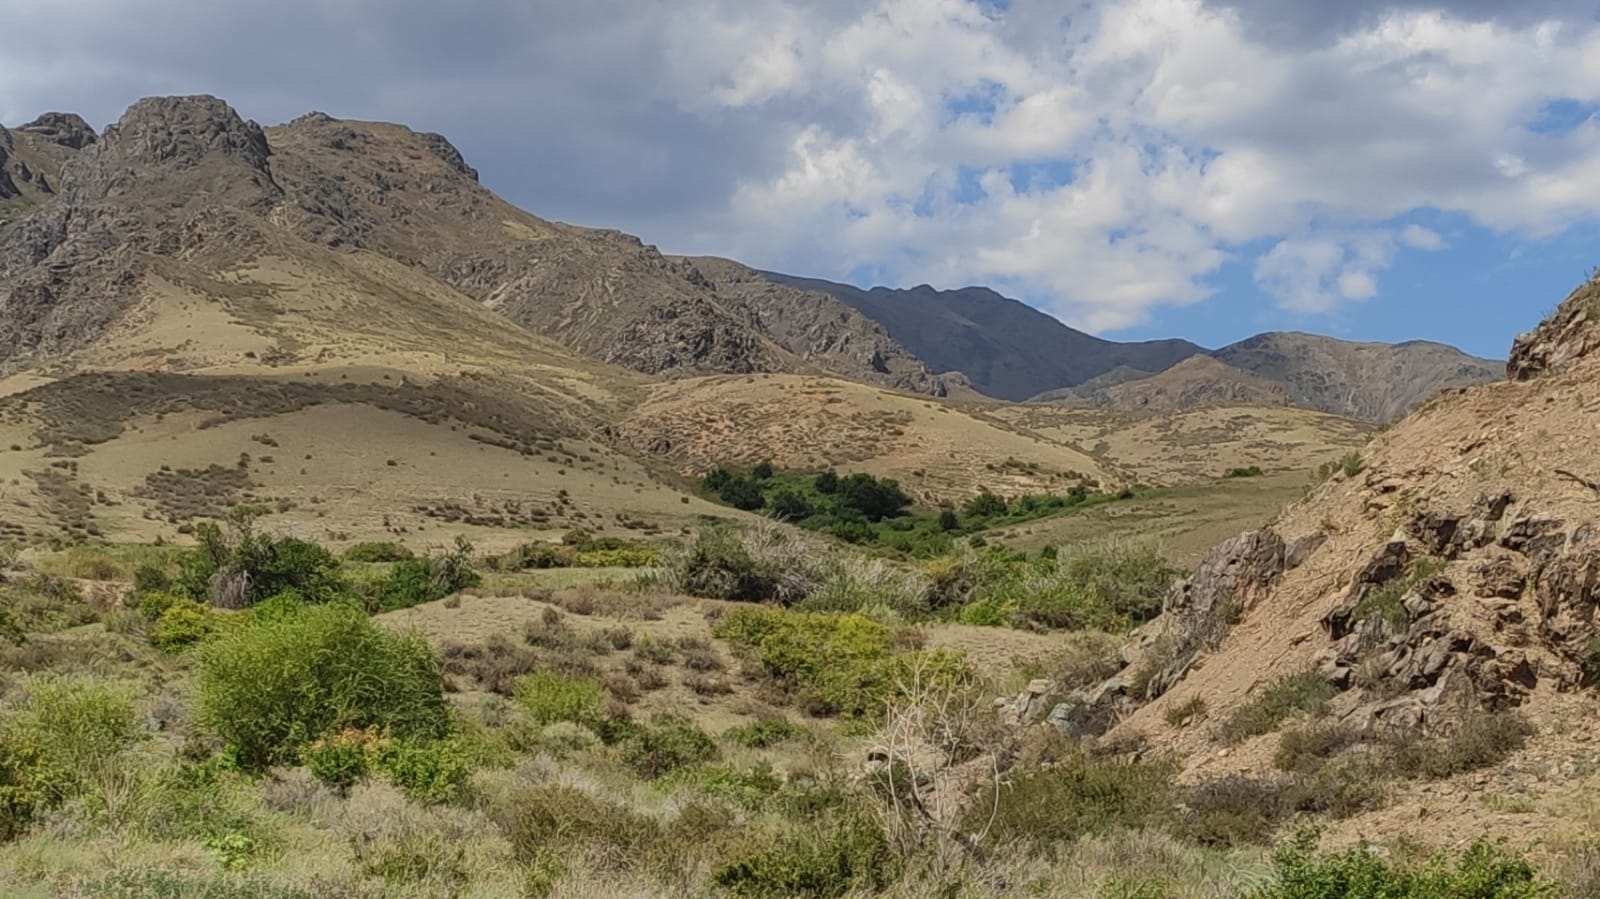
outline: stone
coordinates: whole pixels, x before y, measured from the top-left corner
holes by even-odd
[[[1053,688],[1053,683],[1047,679],[1036,679],[1031,681],[1026,688],[1026,693],[1031,696],[1042,696],[1050,692]]]
[[[1311,556],[1327,542],[1328,538],[1326,534],[1319,532],[1296,539],[1286,550],[1284,564],[1285,570],[1292,570],[1298,568],[1307,562]]]

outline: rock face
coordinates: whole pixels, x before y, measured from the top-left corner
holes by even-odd
[[[1576,360],[1589,355],[1600,347],[1600,327],[1596,324],[1600,316],[1600,281],[1591,280],[1574,291],[1552,316],[1531,332],[1520,336],[1516,339],[1506,366],[1508,378],[1519,381],[1525,381],[1565,370]]]
[[[38,136],[42,140],[73,150],[80,150],[98,140],[95,131],[79,115],[67,113],[51,112],[42,115],[17,130]]]

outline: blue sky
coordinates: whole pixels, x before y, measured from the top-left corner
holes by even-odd
[[[269,7],[237,0],[62,0],[47,18],[31,0],[0,0],[0,20],[28,25],[0,32],[0,122],[16,124],[47,110],[74,110],[102,126],[140,95],[212,92],[266,125],[315,109],[338,116],[395,121],[446,134],[502,196],[543,217],[630,231],[670,252],[726,255],[760,267],[864,284],[989,285],[1087,330],[1120,338],[1179,336],[1215,346],[1267,329],[1299,329],[1355,339],[1444,341],[1495,358],[1600,263],[1600,31],[1596,0],[798,0],[463,0],[446,8],[428,0],[284,0]]]

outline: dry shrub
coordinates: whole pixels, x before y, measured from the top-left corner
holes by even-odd
[[[641,695],[640,687],[633,678],[621,673],[613,673],[604,679],[603,684],[607,692],[618,701],[629,704],[638,701]]]
[[[1526,718],[1515,711],[1487,712],[1475,709],[1464,713],[1448,731],[1429,737],[1408,736],[1391,739],[1386,754],[1390,769],[1404,776],[1435,778],[1445,778],[1498,764],[1523,746],[1534,730]]]
[[[526,646],[517,645],[505,636],[496,634],[480,644],[449,643],[440,650],[441,668],[454,689],[461,689],[461,681],[478,689],[506,696],[511,695],[516,679],[535,670],[539,663],[538,655]]]
[[[692,636],[684,636],[677,641],[677,646],[682,657],[682,665],[691,671],[700,673],[719,672],[725,670],[725,664],[712,643],[704,637]]]
[[[697,695],[704,697],[728,695],[734,693],[734,688],[725,677],[714,674],[705,674],[697,672],[689,672],[682,676],[682,684]]]

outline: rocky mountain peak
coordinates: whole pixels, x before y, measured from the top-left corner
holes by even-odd
[[[76,150],[80,150],[97,141],[98,136],[92,127],[80,116],[71,113],[47,112],[18,129],[36,136],[45,141]]]
[[[148,164],[169,165],[180,168],[196,165],[209,154],[218,153],[244,158],[255,167],[264,169],[270,152],[265,135],[258,124],[244,119],[224,101],[208,95],[174,97],[152,97],[137,101],[104,135],[103,143],[119,156]]]

